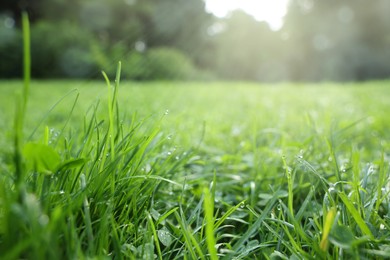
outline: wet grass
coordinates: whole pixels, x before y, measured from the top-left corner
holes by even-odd
[[[14,93],[22,90],[22,82],[1,82],[1,134],[0,245],[2,258],[57,259],[92,258],[177,259],[232,259],[314,258],[343,259],[385,258],[390,256],[389,241],[389,123],[386,109],[390,103],[389,82],[373,82],[358,84],[287,84],[265,85],[238,83],[172,83],[166,82],[144,83],[123,82],[118,86],[111,82],[109,93],[103,80],[95,82],[59,81],[32,81],[25,117],[22,146],[23,164],[23,185],[17,184],[13,139]]]

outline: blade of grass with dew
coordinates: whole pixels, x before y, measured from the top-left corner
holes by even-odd
[[[86,229],[87,236],[88,240],[88,250],[90,255],[93,255],[95,251],[94,246],[94,236],[93,232],[91,216],[90,209],[90,205],[88,199],[86,195],[84,195],[83,208],[84,214],[84,218]],[[83,173],[80,177],[80,186],[83,191],[85,191],[87,187],[86,179],[84,174]]]
[[[214,228],[217,229],[221,226],[226,219],[241,207],[244,205],[245,205],[245,201],[243,201],[234,206],[229,208],[223,216],[218,219],[214,225]]]
[[[290,168],[287,164],[285,157],[282,157],[283,165],[285,169],[285,173],[287,178],[288,192],[288,208],[290,212],[291,215],[294,216],[293,205],[293,200],[294,196],[293,191],[294,178],[294,174],[292,173]]]
[[[178,210],[179,208],[180,207],[176,207],[172,209],[165,213],[164,215],[160,216],[157,222],[157,225],[161,223],[172,214]]]
[[[378,212],[379,212],[380,207],[382,202],[383,202],[382,195],[382,188],[385,184],[386,180],[386,172],[388,168],[388,163],[386,166],[385,159],[385,153],[383,150],[382,152],[379,167],[378,185],[377,188],[377,198],[375,206],[375,211]]]

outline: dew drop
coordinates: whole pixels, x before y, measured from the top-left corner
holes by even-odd
[[[332,183],[328,189],[328,192],[331,193],[337,192],[336,191],[335,187]]]
[[[38,221],[41,226],[45,226],[49,223],[49,219],[48,216],[43,214],[43,215],[40,216],[38,220]]]
[[[168,230],[164,229],[160,229],[159,231],[158,229],[157,235],[161,243],[165,246],[169,246],[172,242],[172,237]]]

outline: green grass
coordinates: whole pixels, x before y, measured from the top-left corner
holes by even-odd
[[[0,259],[289,259],[382,259],[390,257],[389,148],[390,135],[387,108],[390,103],[389,82],[371,82],[359,84],[290,84],[264,85],[237,83],[171,83],[167,82],[145,83],[120,82],[120,62],[114,85],[103,73],[106,82],[46,81],[30,82],[29,69],[28,19],[24,15],[25,83],[0,81],[0,130]]]
[[[258,259],[287,258],[385,258],[390,256],[389,239],[389,123],[386,107],[390,104],[389,82],[372,82],[361,84],[326,84],[304,85],[292,84],[262,85],[238,83],[143,83],[123,82],[109,96],[103,80],[99,82],[53,81],[33,81],[25,120],[23,148],[25,193],[21,201],[16,186],[12,138],[13,96],[22,86],[21,81],[1,82],[1,136],[2,170],[0,191],[1,213],[0,224],[2,258],[118,258],[199,259],[234,258]]]

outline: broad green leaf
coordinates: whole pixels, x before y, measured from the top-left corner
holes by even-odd
[[[157,233],[159,240],[163,245],[167,247],[171,245],[172,241],[172,236],[170,232],[169,232],[167,228],[163,227],[163,228],[157,231]]]
[[[329,241],[335,245],[341,248],[347,249],[351,249],[353,246],[355,239],[355,238],[351,230],[346,226],[340,225],[336,225],[332,230],[329,236]]]
[[[24,146],[23,153],[28,167],[38,172],[45,173],[53,173],[59,164],[60,162],[60,157],[58,153],[51,147],[47,145],[35,143],[28,143]]]

